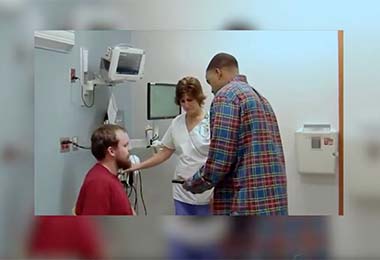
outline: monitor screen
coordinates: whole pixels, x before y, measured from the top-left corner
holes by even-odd
[[[148,116],[148,120],[165,119],[169,119],[174,118],[181,113],[181,107],[175,104],[175,100],[176,84],[160,83],[148,83],[147,108]]]
[[[143,54],[127,53],[120,52],[118,63],[116,70],[116,73],[119,74],[134,75],[138,75],[139,73],[140,65],[142,58]]]

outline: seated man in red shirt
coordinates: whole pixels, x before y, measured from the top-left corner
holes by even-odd
[[[128,149],[129,139],[125,129],[117,125],[106,124],[100,127],[93,132],[91,139],[91,152],[98,161],[88,172],[81,187],[75,208],[75,215],[135,215],[132,209],[126,193],[121,182],[118,180],[118,169],[126,169],[131,167],[131,163],[129,159],[129,153]]]

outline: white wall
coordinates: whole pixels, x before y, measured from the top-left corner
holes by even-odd
[[[75,68],[79,77],[79,47],[83,46],[89,49],[89,71],[98,72],[100,58],[104,53],[107,47],[120,43],[128,43],[130,36],[128,31],[116,33],[112,31],[76,31],[76,44],[69,53],[62,53],[40,49],[34,49],[35,87],[34,122],[35,144],[34,148],[35,176],[35,215],[55,215],[72,214],[71,210],[75,204],[78,193],[86,173],[96,160],[88,150],[73,151],[69,153],[59,153],[59,138],[77,136],[80,144],[86,146],[90,146],[90,137],[94,129],[102,124],[107,107],[110,89],[102,87],[96,89],[95,104],[92,108],[87,108],[82,105],[79,82],[71,84],[69,80],[69,71],[71,67]],[[121,86],[113,91],[118,98],[120,109],[124,110],[128,107],[129,89],[125,86]],[[130,121],[126,115],[126,121]]]
[[[9,249],[13,246],[12,241],[19,241],[18,236],[27,225],[25,215],[33,211],[33,183],[34,179],[33,168],[34,164],[33,157],[33,149],[34,145],[33,134],[34,115],[33,110],[33,74],[30,70],[33,65],[33,59],[29,52],[33,49],[26,42],[19,39],[21,34],[24,37],[29,34],[27,24],[19,21],[12,16],[8,17],[0,13],[0,30],[2,34],[0,44],[0,54],[3,60],[0,65],[1,86],[0,103],[2,119],[0,130],[0,249],[0,254],[2,257],[11,256]],[[15,152],[9,160],[5,159],[6,150]],[[9,30],[13,27],[18,27],[17,30]]]
[[[327,176],[302,176],[297,172],[296,165],[294,135],[295,131],[305,123],[330,123],[333,128],[337,129],[338,93],[338,72],[337,31],[172,31],[131,31],[131,42],[135,47],[146,49],[146,62],[144,79],[137,83],[138,87],[132,89],[132,95],[142,97],[133,101],[132,106],[135,115],[133,129],[135,136],[142,135],[146,123],[146,83],[150,81],[157,82],[171,82],[175,83],[184,76],[191,75],[196,77],[200,80],[205,91],[208,95],[207,107],[212,99],[210,88],[205,81],[205,70],[212,56],[221,51],[233,54],[239,61],[241,73],[246,74],[250,83],[270,101],[278,117],[285,152],[289,193],[289,204],[290,214],[300,215],[317,214],[337,214],[338,204],[337,175]],[[172,162],[157,169],[150,169],[147,175],[151,172],[163,173],[161,184],[166,190],[156,191],[158,195],[167,197],[170,190],[169,180],[175,169]],[[161,137],[164,133],[169,122],[159,122]],[[159,180],[152,175],[153,180],[149,177],[145,182],[147,187]],[[156,198],[154,205],[162,205],[168,203]]]

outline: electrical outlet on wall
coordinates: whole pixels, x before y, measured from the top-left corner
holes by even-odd
[[[76,72],[75,68],[70,68],[70,82],[73,83],[75,82],[77,78],[76,77]]]
[[[71,144],[70,142],[70,138],[66,137],[61,137],[60,140],[60,151],[61,153],[70,152],[70,148]]]

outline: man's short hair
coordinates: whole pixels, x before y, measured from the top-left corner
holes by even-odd
[[[218,53],[213,57],[209,63],[208,67],[207,67],[206,71],[208,71],[219,68],[219,69],[225,67],[234,67],[238,69],[238,63],[235,57],[229,54],[225,53]]]
[[[91,151],[94,156],[97,160],[101,160],[105,158],[107,148],[110,147],[115,147],[117,146],[119,141],[116,136],[116,132],[119,130],[126,132],[126,130],[122,127],[118,125],[109,124],[105,124],[98,128],[94,131],[91,137]]]

